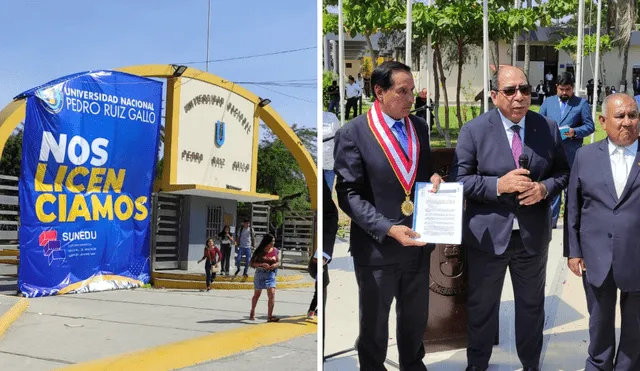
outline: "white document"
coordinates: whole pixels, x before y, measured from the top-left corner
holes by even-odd
[[[414,214],[413,229],[422,236],[418,240],[423,242],[441,244],[461,244],[462,227],[463,195],[463,183],[441,183],[438,191],[435,193],[430,192],[433,184],[429,183],[417,182],[416,186],[414,204]]]

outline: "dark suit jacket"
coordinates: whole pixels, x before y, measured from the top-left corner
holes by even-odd
[[[465,222],[463,226],[463,242],[466,246],[501,255],[506,249],[512,232],[513,219],[517,217],[524,246],[528,252],[535,254],[547,247],[551,239],[551,213],[550,202],[567,185],[569,168],[558,128],[555,122],[531,111],[527,113],[525,120],[525,133],[522,153],[528,155],[530,175],[533,180],[543,182],[548,192],[548,197],[536,204],[519,208],[515,194],[503,194],[497,197],[497,179],[516,168],[503,124],[496,108],[465,124],[459,134],[450,178],[464,183],[464,191],[466,199]]]
[[[338,211],[333,201],[331,191],[323,176],[323,191],[323,253],[329,255],[329,260],[332,258],[338,225],[339,216]]]
[[[350,250],[356,264],[363,265],[384,265],[424,258],[434,248],[433,244],[422,247],[404,247],[394,239],[386,235],[393,224],[401,224],[412,227],[413,218],[404,216],[401,212],[401,205],[405,199],[405,193],[386,156],[368,125],[366,113],[353,119],[336,132],[334,148],[334,170],[337,176],[336,188],[339,206],[351,219]],[[415,182],[428,182],[432,174],[430,163],[430,148],[425,120],[410,114],[411,120],[415,126],[420,146],[419,160]],[[413,200],[413,188],[410,198]]]
[[[572,138],[565,138],[563,141],[569,162],[571,164],[577,150],[583,143],[583,138],[588,136],[595,131],[595,125],[592,119],[590,106],[586,100],[582,98],[574,96],[569,99],[563,117],[561,113],[558,96],[553,96],[546,99],[541,106],[539,113],[553,120],[557,123],[558,127],[563,126],[568,126],[573,128],[576,136]]]
[[[640,291],[640,270],[637,265],[640,260],[640,180],[638,176],[640,169],[640,154],[637,154],[629,174],[626,186],[619,201],[616,193],[610,161],[607,138],[597,143],[583,147],[577,153],[568,188],[567,209],[567,222],[565,228],[566,241],[564,255],[568,257],[579,257],[584,259],[587,270],[587,280],[596,287],[600,287],[612,267],[616,285],[623,291]]]

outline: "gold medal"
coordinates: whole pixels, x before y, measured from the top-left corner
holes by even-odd
[[[414,205],[412,201],[407,196],[406,200],[402,203],[401,208],[402,213],[406,216],[413,214],[414,210]]]

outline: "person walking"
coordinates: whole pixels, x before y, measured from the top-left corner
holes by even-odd
[[[231,250],[232,244],[235,244],[235,241],[232,235],[231,235],[229,226],[225,225],[222,230],[219,234],[219,237],[221,241],[222,261],[221,268],[221,274],[224,275],[224,274],[229,275],[230,263]]]
[[[206,260],[205,264],[206,282],[206,292],[210,291],[211,282],[215,281],[216,274],[220,269],[219,263],[222,259],[222,255],[219,248],[214,245],[213,239],[209,238],[206,242],[203,256],[198,262],[199,265],[203,260]]]
[[[252,299],[250,315],[251,320],[255,320],[255,308],[263,290],[267,289],[268,301],[268,318],[267,322],[276,322],[280,319],[272,315],[275,303],[276,278],[279,259],[279,251],[274,247],[275,243],[275,238],[270,234],[266,234],[255,251],[251,260],[251,266],[256,269],[254,277],[254,294]]]
[[[250,222],[247,218],[243,223],[243,226],[239,230],[237,235],[237,239],[236,243],[238,247],[238,253],[236,259],[236,271],[234,275],[236,276],[239,275],[242,258],[244,255],[245,259],[245,264],[243,276],[248,278],[248,270],[251,258],[251,252],[255,244],[255,233],[253,229],[250,224]]]

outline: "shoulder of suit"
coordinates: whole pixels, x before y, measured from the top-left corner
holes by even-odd
[[[462,126],[461,130],[473,130],[478,126],[482,126],[486,128],[486,125],[490,119],[493,115],[497,115],[497,108],[493,108],[487,112],[482,114],[478,116],[466,123]],[[500,120],[499,116],[497,120]]]
[[[363,126],[368,126],[368,122],[366,113],[356,117],[351,120],[347,121],[344,125],[336,131],[336,134],[341,133],[345,133],[350,132],[354,130],[358,130]]]

